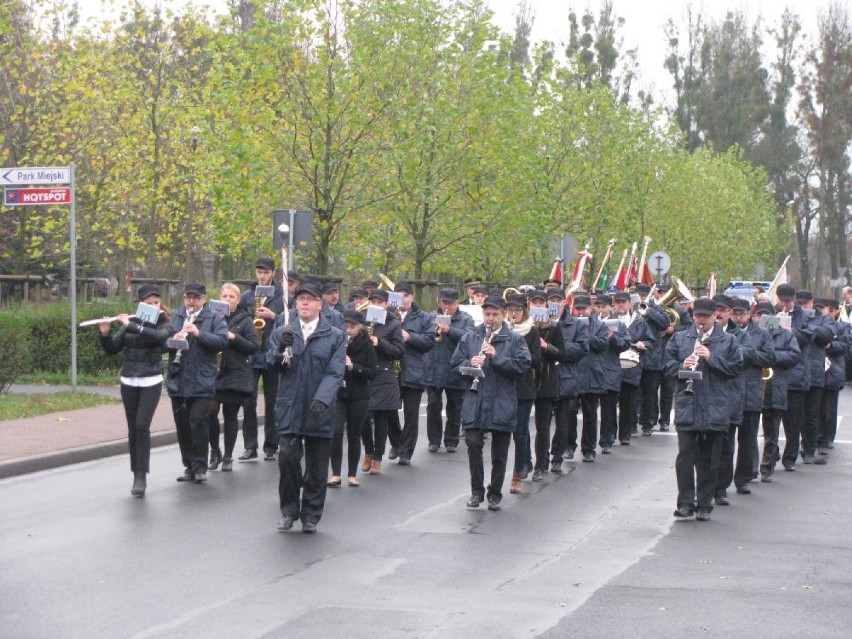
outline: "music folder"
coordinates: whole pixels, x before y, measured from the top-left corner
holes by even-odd
[[[158,307],[142,302],[140,302],[137,307],[134,316],[143,322],[146,322],[152,324],[156,324],[161,311]]]
[[[480,378],[484,377],[484,372],[481,367],[459,366],[459,371],[462,375],[475,378]]]
[[[256,297],[263,297],[270,298],[275,295],[275,285],[257,285],[254,292]]]
[[[219,300],[210,300],[209,302],[211,310],[216,313],[217,313],[223,317],[228,317],[230,314],[230,304],[227,302]]]
[[[369,305],[366,310],[365,319],[367,323],[379,324],[384,325],[386,322],[387,314],[387,310],[379,306]]]

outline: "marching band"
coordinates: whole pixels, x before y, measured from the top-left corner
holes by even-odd
[[[224,461],[223,470],[232,470],[236,410],[244,409],[244,461],[258,459],[256,404],[261,381],[266,405],[264,457],[280,461],[281,532],[300,519],[304,532],[316,532],[328,488],[342,486],[344,431],[347,451],[347,486],[360,486],[358,474],[380,475],[384,459],[412,465],[419,432],[419,407],[425,390],[428,454],[456,453],[463,433],[469,460],[471,494],[466,507],[500,510],[510,444],[515,441],[509,493],[522,493],[524,481],[542,482],[546,472],[563,473],[579,447],[582,462],[595,462],[598,453],[616,458],[618,447],[638,444],[634,436],[675,429],[678,441],[676,518],[709,519],[714,507],[729,504],[728,489],[748,496],[752,481],[771,482],[779,460],[785,472],[795,472],[797,463],[823,465],[829,460],[836,429],[838,393],[846,382],[846,356],[852,352],[852,289],[844,292],[843,303],[780,283],[770,290],[774,304],[763,289],[750,300],[721,294],[695,299],[679,279],[649,284],[613,280],[604,288],[586,288],[577,276],[563,289],[561,277],[503,290],[489,290],[478,277],[466,278],[463,304],[457,289],[441,288],[429,310],[414,305],[414,287],[406,282],[364,282],[344,307],[338,285],[299,278],[291,271],[283,285],[274,281],[275,265],[268,257],[256,261],[257,283],[241,294],[234,284],[222,287],[222,299],[230,304],[231,321],[211,311],[203,285],[187,284],[183,307],[172,313],[170,322],[151,325],[147,346],[169,352],[168,381],[185,470],[177,481],[200,483]],[[148,452],[130,463],[135,474],[134,495],[143,495]],[[217,416],[208,407],[226,408],[225,455],[219,453]],[[482,449],[490,438],[491,480],[486,484]],[[100,323],[104,349],[115,353],[117,341],[108,339],[107,318]],[[778,443],[782,423],[787,440],[783,452]],[[645,270],[646,241],[639,267]],[[763,450],[757,442],[762,426]]]

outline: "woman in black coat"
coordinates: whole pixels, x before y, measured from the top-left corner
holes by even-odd
[[[223,472],[233,471],[233,451],[238,431],[238,412],[252,399],[255,381],[250,358],[259,348],[258,334],[253,322],[253,317],[244,306],[240,305],[240,288],[234,284],[227,283],[222,285],[220,292],[220,300],[228,303],[230,307],[230,315],[226,318],[228,330],[228,348],[220,353],[220,364],[216,382],[216,391],[211,403],[209,418],[210,453],[209,470],[216,470],[221,462]],[[219,425],[218,414],[221,405],[224,418],[225,449],[223,457],[219,444]]]
[[[360,484],[356,477],[360,458],[362,429],[368,415],[370,394],[368,382],[376,378],[377,368],[377,359],[375,350],[363,326],[363,316],[355,310],[345,310],[343,316],[348,339],[346,354],[346,368],[343,386],[338,390],[335,423],[330,460],[332,476],[328,483],[329,486],[340,486],[341,480],[344,426],[347,432],[348,484],[351,488]]]
[[[122,325],[115,335],[110,335],[110,322],[99,323],[101,346],[106,353],[112,355],[124,351],[124,362],[120,372],[122,400],[128,425],[128,439],[131,467],[134,477],[131,494],[137,497],[144,497],[147,485],[146,476],[150,468],[150,430],[151,422],[162,392],[163,372],[162,348],[169,335],[169,322],[168,311],[161,303],[161,293],[158,287],[146,284],[139,287],[138,296],[140,301],[161,310],[156,322],[150,323],[125,314],[119,315],[117,319]]]

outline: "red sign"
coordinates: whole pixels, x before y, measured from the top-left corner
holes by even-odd
[[[59,187],[57,188],[29,188],[25,189],[17,188],[8,188],[4,189],[4,205],[9,206],[71,204],[71,187]]]

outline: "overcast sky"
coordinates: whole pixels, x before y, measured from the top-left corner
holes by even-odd
[[[662,66],[667,53],[666,41],[663,29],[667,20],[672,17],[677,24],[685,24],[687,0],[614,0],[615,13],[626,21],[621,33],[625,49],[638,48],[640,71],[640,80],[636,86],[653,94],[657,102],[670,103],[670,76]],[[786,6],[799,16],[806,36],[815,34],[818,14],[825,11],[830,0],[703,0],[691,0],[690,4],[712,19],[721,19],[729,9],[742,10],[751,19],[761,16],[764,27],[776,25]],[[567,40],[568,28],[567,16],[572,6],[579,15],[588,7],[598,14],[602,0],[527,0],[534,13],[533,42],[539,42],[546,39],[556,43],[558,48]],[[519,0],[487,0],[495,14],[494,20],[500,28],[510,34],[514,31],[514,15]],[[79,0],[85,17],[101,17],[111,12],[104,9],[101,0]],[[141,0],[149,7],[156,4],[180,7],[187,3],[183,0]],[[205,4],[224,11],[226,0],[196,0],[196,4]],[[129,0],[105,0],[106,4],[117,8],[131,4]],[[769,46],[772,42],[771,35],[764,35],[764,43]],[[766,55],[772,54],[767,46]]]

